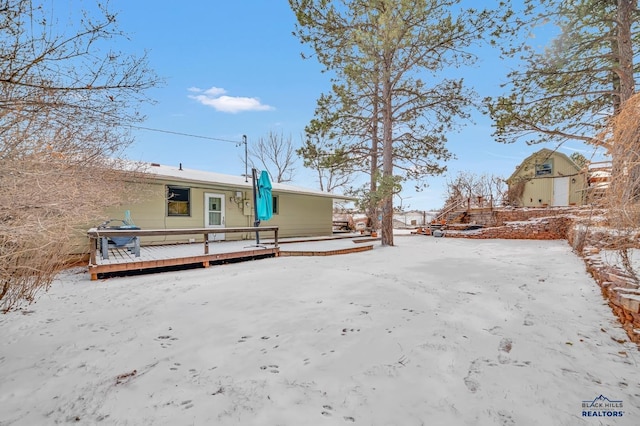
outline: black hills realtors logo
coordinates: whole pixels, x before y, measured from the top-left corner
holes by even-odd
[[[623,401],[619,400],[612,400],[602,395],[601,395],[592,400],[586,401],[582,401],[582,417],[622,417],[624,413],[622,409],[623,407]]]

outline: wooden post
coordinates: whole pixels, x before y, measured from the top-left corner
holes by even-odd
[[[91,270],[91,267],[97,264],[96,254],[98,246],[99,239],[90,236],[89,238],[90,244],[89,252],[90,256],[89,266],[89,270]],[[97,274],[91,273],[90,274],[90,281],[94,281],[98,279]]]
[[[90,245],[89,253],[90,255],[90,265],[95,265],[96,263],[97,240],[93,237],[89,237]]]
[[[274,231],[274,237],[275,247],[277,250],[278,246],[278,230],[277,227]]]

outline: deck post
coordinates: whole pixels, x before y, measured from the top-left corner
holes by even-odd
[[[89,254],[90,258],[89,265],[89,271],[91,271],[91,267],[97,265],[97,254],[99,239],[93,236],[89,236],[90,247],[89,248]],[[93,281],[97,280],[98,278],[97,274],[93,273],[90,273],[90,280]]]
[[[90,236],[89,238],[90,246],[89,250],[90,260],[90,265],[95,265],[97,264],[96,260],[96,255],[98,240],[95,238]]]
[[[204,233],[204,254],[209,254],[209,233]]]

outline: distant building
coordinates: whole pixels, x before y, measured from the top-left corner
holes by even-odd
[[[424,226],[430,223],[437,216],[437,212],[430,211],[426,211],[412,210],[413,211],[399,212],[394,212],[394,227],[398,228],[407,227],[407,228]]]
[[[428,225],[437,215],[438,211],[430,211],[410,210],[412,211],[394,212],[393,217],[393,227],[397,229],[419,227]],[[349,229],[358,231],[366,229],[371,225],[369,219],[365,213],[334,213],[333,217],[334,223],[334,227],[342,226],[342,224],[348,224]]]
[[[567,206],[585,204],[587,184],[586,172],[582,169],[566,155],[557,151],[544,148],[528,157],[517,167],[515,171],[507,180],[509,188],[509,203],[513,205],[527,207]]]

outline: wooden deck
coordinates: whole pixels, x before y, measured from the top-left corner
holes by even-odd
[[[140,248],[140,257],[136,257],[127,248],[109,248],[109,259],[100,259],[94,264],[88,265],[92,280],[98,279],[99,274],[129,271],[138,271],[150,269],[200,264],[204,267],[208,267],[212,264],[237,259],[249,259],[278,256],[279,248],[270,247],[243,247],[222,242],[210,245],[210,253],[202,254],[202,244],[182,244],[155,246],[144,246]],[[245,245],[251,242],[245,240]]]
[[[345,254],[353,253],[371,250],[373,249],[373,245],[362,245],[346,248],[342,248],[334,250],[281,250],[279,256],[327,256]]]
[[[273,238],[261,239],[259,245],[254,240],[208,242],[208,244],[198,243],[189,243],[145,246],[139,247],[140,253],[137,257],[134,250],[124,247],[109,247],[106,259],[100,253],[98,240],[106,235],[124,235],[123,231],[103,232],[92,230],[89,235],[92,240],[92,252],[88,268],[92,281],[108,274],[158,269],[191,265],[207,267],[213,264],[244,260],[283,256],[325,256],[352,253],[372,250],[376,239],[357,237],[320,237],[301,239],[278,240],[276,230]],[[202,230],[189,230],[189,234],[202,233]],[[247,228],[235,228],[245,233]],[[229,228],[225,228],[224,232],[229,233]],[[271,229],[261,229],[262,233]],[[149,231],[157,234],[159,230]]]
[[[92,280],[98,279],[99,274],[105,274],[117,272],[147,270],[151,269],[200,264],[204,267],[209,267],[211,263],[227,261],[234,259],[277,256],[279,252],[278,241],[278,227],[241,227],[237,228],[215,228],[137,230],[91,229],[87,232],[90,242],[90,258],[88,269]],[[273,234],[274,246],[256,245],[250,241],[228,242],[213,242],[210,238],[211,234],[222,233],[256,232]],[[177,236],[189,242],[189,237],[200,234],[204,236],[204,243],[188,243],[157,246],[139,246],[138,239],[147,236]],[[105,243],[109,237],[136,237],[134,247],[114,247]]]
[[[369,238],[358,236],[349,236],[345,237],[326,237],[326,239],[312,239],[306,240],[280,241],[280,256],[326,256],[346,254],[367,251],[373,249],[374,242],[379,240],[379,238]]]

